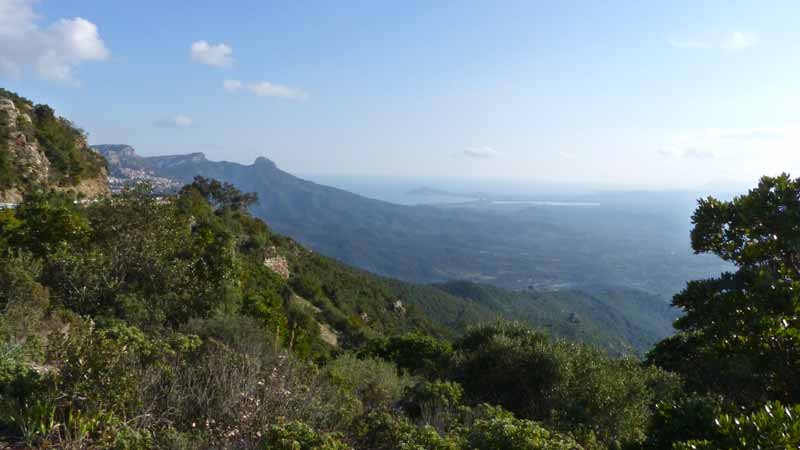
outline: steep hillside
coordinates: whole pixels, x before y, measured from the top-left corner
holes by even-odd
[[[387,281],[405,303],[414,305],[436,322],[457,332],[465,331],[469,325],[501,319],[522,321],[553,336],[593,344],[605,349],[613,354],[644,354],[658,341],[672,334],[671,324],[678,316],[678,311],[651,294],[627,288],[599,288],[591,293],[571,290],[547,292],[518,292],[469,282],[457,281],[434,285],[421,286],[392,281]]]
[[[0,88],[0,202],[18,203],[25,192],[34,189],[73,192],[80,197],[95,198],[108,193],[108,183],[105,162],[103,158],[88,147],[84,133],[65,119],[55,115],[53,109],[46,105],[34,105],[31,101]]]

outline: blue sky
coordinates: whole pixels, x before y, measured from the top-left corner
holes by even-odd
[[[0,0],[0,84],[39,102],[48,103],[89,132],[91,143],[128,143],[145,155],[203,151],[210,159],[249,162],[263,154],[291,172],[564,181],[638,187],[692,187],[725,181],[754,181],[759,175],[787,171],[800,173],[800,30],[796,25],[800,4],[795,1],[754,2],[674,2],[397,1],[375,2],[160,1]]]

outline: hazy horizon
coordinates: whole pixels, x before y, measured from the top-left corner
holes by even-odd
[[[130,143],[142,156],[202,151],[211,159],[250,163],[258,156],[266,156],[291,173],[325,176],[407,176],[443,179],[507,180],[647,189],[694,189],[721,184],[752,186],[760,176],[800,171],[798,115],[794,42],[800,37],[793,20],[800,5],[786,1],[764,8],[749,2],[674,2],[662,5],[513,2],[464,2],[454,6],[409,1],[398,5],[255,2],[165,8],[161,2],[136,2],[0,0],[0,81],[4,87],[54,107],[89,133],[90,143]]]

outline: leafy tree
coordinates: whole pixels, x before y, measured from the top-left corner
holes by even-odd
[[[800,406],[787,407],[777,402],[770,402],[763,406],[760,410],[748,415],[735,416],[724,414],[716,418],[711,432],[712,436],[704,439],[692,440],[675,444],[672,448],[676,450],[715,450],[719,449],[732,450],[775,449],[785,450],[800,448]]]
[[[231,211],[246,211],[250,206],[258,201],[257,193],[243,193],[230,183],[217,181],[219,180],[210,179],[200,176],[196,176],[191,184],[183,188],[181,193],[186,195],[189,191],[193,191],[204,199],[211,205],[214,210]]]
[[[714,419],[722,414],[724,406],[722,400],[716,397],[691,395],[679,399],[659,402],[656,406],[653,418],[644,447],[649,450],[671,450],[676,442],[707,439],[714,435]]]
[[[763,177],[756,188],[730,201],[722,201],[710,197],[700,201],[693,216],[692,247],[696,253],[713,253],[736,266],[736,272],[723,274],[715,279],[693,281],[672,301],[686,312],[675,324],[679,334],[658,344],[649,356],[650,361],[684,376],[692,390],[721,394],[742,405],[755,406],[771,400],[793,403],[800,403],[800,343],[800,253],[800,181],[784,174],[777,177]]]

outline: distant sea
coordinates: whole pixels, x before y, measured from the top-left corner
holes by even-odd
[[[313,182],[338,188],[371,198],[404,205],[427,204],[443,204],[472,202],[481,200],[497,204],[527,204],[543,206],[597,206],[595,202],[574,201],[568,197],[587,195],[595,191],[596,187],[568,184],[543,183],[490,180],[471,180],[447,178],[429,178],[326,175],[302,174],[301,177]],[[439,192],[422,194],[412,192],[421,189]]]

